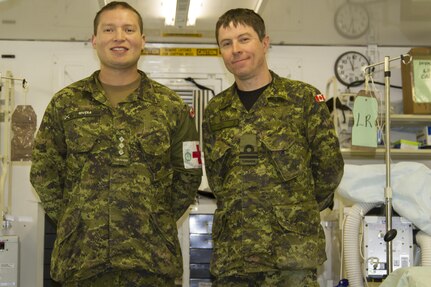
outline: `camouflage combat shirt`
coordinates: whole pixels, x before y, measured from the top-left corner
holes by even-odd
[[[140,87],[115,108],[111,107],[97,80],[98,72],[59,91],[48,105],[35,141],[35,146],[32,154],[31,181],[47,214],[57,225],[57,236],[54,246],[51,263],[51,274],[54,280],[61,282],[84,279],[109,270],[143,270],[172,277],[180,276],[182,272],[182,259],[179,244],[176,222],[194,200],[201,178],[200,164],[190,165],[190,161],[200,162],[196,126],[188,107],[172,90],[148,78],[143,72],[139,71],[141,75]]]
[[[213,225],[213,235],[214,249],[211,261],[211,272],[216,276],[227,276],[287,269],[301,269],[316,268],[326,259],[324,234],[320,222],[319,211],[332,204],[334,191],[342,178],[344,164],[332,120],[324,101],[316,101],[315,96],[320,94],[317,89],[305,83],[282,78],[271,71],[273,80],[249,111],[245,109],[238,96],[234,85],[212,99],[205,110],[203,126],[205,166],[209,184],[216,197],[217,203]]]

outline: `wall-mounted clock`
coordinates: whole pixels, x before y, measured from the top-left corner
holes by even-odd
[[[369,61],[366,56],[356,51],[347,51],[339,56],[335,61],[334,70],[335,75],[338,81],[344,85],[349,87],[361,85],[365,79],[365,76],[363,72],[363,67],[369,65]]]
[[[334,22],[336,29],[341,36],[352,39],[358,38],[366,33],[369,27],[369,20],[370,20],[368,12],[365,6],[355,3],[351,3],[347,2],[339,7],[335,13]]]

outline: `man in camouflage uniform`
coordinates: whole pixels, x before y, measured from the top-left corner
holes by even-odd
[[[268,69],[265,57],[269,47],[269,39],[265,32],[264,20],[250,9],[231,9],[220,17],[216,26],[216,38],[226,67],[234,75],[235,83],[229,88],[213,98],[206,108],[203,125],[205,165],[210,186],[216,197],[217,203],[213,226],[214,251],[211,261],[211,272],[216,278],[214,285],[218,287],[241,287],[246,286],[285,287],[318,286],[316,268],[326,260],[324,232],[320,225],[319,211],[332,205],[334,192],[342,177],[344,164],[332,121],[323,97],[317,89],[308,84],[283,78]]]
[[[52,254],[51,267],[52,278],[65,286],[137,286],[166,287],[175,285],[175,278],[182,276],[182,262],[176,222],[194,200],[201,178],[200,155],[198,145],[198,137],[192,112],[173,91],[149,78],[136,67],[145,43],[141,17],[135,9],[125,2],[111,2],[101,9],[95,17],[92,43],[97,52],[100,62],[100,70],[87,78],[72,84],[55,94],[47,108],[38,132],[32,157],[31,181],[49,218],[57,225],[57,236]]]

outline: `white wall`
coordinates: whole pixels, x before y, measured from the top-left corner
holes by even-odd
[[[14,58],[0,58],[0,71],[4,76],[6,71],[11,71],[16,78],[25,78],[29,84],[28,93],[26,97],[19,81],[15,81],[15,105],[25,104],[32,105],[37,115],[39,124],[46,106],[54,93],[64,86],[89,74],[98,67],[98,62],[90,43],[73,42],[0,41],[0,55],[14,55]],[[298,46],[273,46],[269,52],[268,58],[270,66],[279,75],[309,82],[326,94],[328,82],[334,77],[333,68],[336,58],[342,53],[349,50],[355,50],[371,56],[373,62],[383,61],[384,56],[396,57],[409,51],[407,47],[390,47]],[[37,287],[42,286],[43,238],[43,213],[37,202],[37,198],[29,182],[30,162],[13,163],[12,176],[12,215],[32,218],[33,222],[14,222],[14,230],[21,240],[20,267],[20,287]],[[166,77],[170,75],[184,77],[197,77],[220,78],[223,82],[223,90],[232,84],[232,76],[226,72],[220,57],[143,56],[139,67],[153,77]],[[401,86],[400,63],[394,61],[392,65],[392,84]],[[396,100],[401,99],[401,91],[392,89],[391,93]],[[376,81],[383,82],[383,72],[376,71]],[[334,85],[331,83],[328,96],[334,96]],[[165,45],[165,47],[190,47],[185,45]],[[342,91],[346,89],[338,84],[335,90]],[[0,123],[0,128],[4,129],[4,125]],[[207,45],[199,47],[215,47]],[[162,46],[156,44],[150,46]]]

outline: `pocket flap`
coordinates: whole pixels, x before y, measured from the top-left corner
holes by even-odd
[[[312,204],[302,204],[300,205],[282,205],[274,206],[274,212],[278,222],[282,228],[288,231],[304,235],[308,235],[317,234],[320,222],[320,217],[318,207],[312,208]]]
[[[212,151],[210,155],[210,160],[215,161],[216,161],[223,157],[227,152],[230,148],[230,146],[221,141],[216,141],[215,145],[213,147]]]

